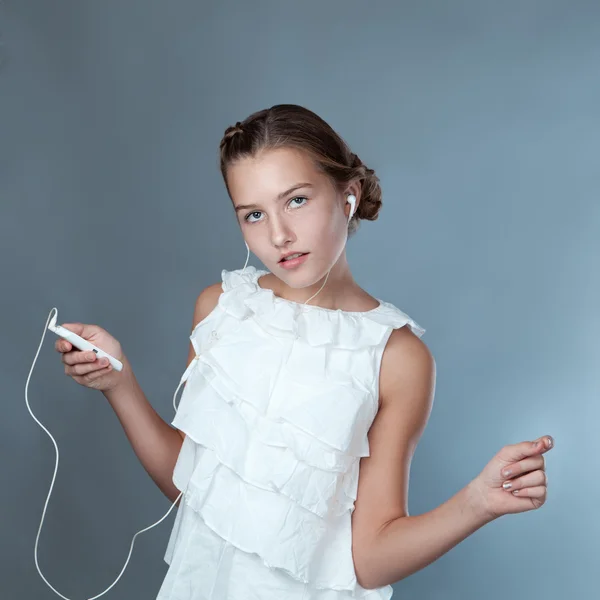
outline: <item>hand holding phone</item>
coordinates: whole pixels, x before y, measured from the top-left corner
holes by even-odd
[[[115,377],[119,377],[118,373],[112,373],[113,370],[119,372],[123,370],[123,363],[118,359],[123,357],[120,343],[104,329],[96,325],[77,323],[65,323],[61,326],[56,324],[56,315],[47,327],[62,339],[56,342],[55,349],[63,354],[62,361],[65,365],[65,373],[73,377],[76,382],[82,385],[103,391],[107,391],[116,385]]]

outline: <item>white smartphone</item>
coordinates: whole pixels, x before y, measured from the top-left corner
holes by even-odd
[[[85,351],[92,351],[96,353],[98,357],[106,357],[115,370],[120,371],[123,369],[123,364],[118,360],[88,341],[82,338],[73,332],[59,325],[55,325],[55,320],[54,318],[48,326],[48,329],[52,331],[60,337],[70,342],[74,346],[80,350]]]

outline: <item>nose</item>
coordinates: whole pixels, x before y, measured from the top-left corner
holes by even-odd
[[[270,224],[270,235],[273,246],[278,248],[283,247],[292,242],[295,241],[295,235],[290,225],[287,221],[284,216],[271,217]]]

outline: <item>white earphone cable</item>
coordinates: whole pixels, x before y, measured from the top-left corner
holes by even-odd
[[[25,399],[27,407],[32,417],[51,439],[56,451],[56,458],[55,467],[49,492],[43,509],[42,516],[36,538],[34,552],[35,565],[40,575],[49,588],[59,596],[65,600],[71,600],[59,592],[50,584],[41,571],[39,566],[37,553],[40,534],[57,473],[59,460],[59,452],[57,444],[55,440],[48,430],[36,417],[32,411],[28,399],[28,387],[31,376],[45,337],[52,314],[57,308],[53,308],[50,312],[42,337],[26,382],[25,391]],[[183,494],[182,491],[164,516],[160,520],[148,527],[139,531],[133,536],[128,556],[124,565],[116,580],[105,590],[101,593],[86,600],[94,600],[105,594],[115,585],[122,575],[128,565],[133,549],[136,537],[140,534],[154,527],[160,523],[168,516]]]

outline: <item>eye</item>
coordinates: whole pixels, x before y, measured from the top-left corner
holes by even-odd
[[[308,199],[306,197],[298,196],[299,197],[295,197],[290,200],[290,204],[297,200],[301,200],[306,201],[307,203]],[[299,207],[304,205],[305,202],[304,203],[299,205],[297,203],[294,207],[293,205],[294,208],[299,208]]]
[[[262,215],[262,211],[253,211],[247,214],[244,218],[245,221],[249,223],[257,223],[260,219],[260,215]],[[299,196],[291,199],[289,203],[293,208],[299,208],[305,204],[309,199],[305,197]],[[303,202],[300,204],[291,204],[297,201]],[[259,216],[256,219],[250,218],[257,215]]]
[[[244,220],[250,223],[258,222],[254,220],[252,220],[249,218],[253,215],[260,215],[262,214],[261,211],[253,211],[244,217]]]

